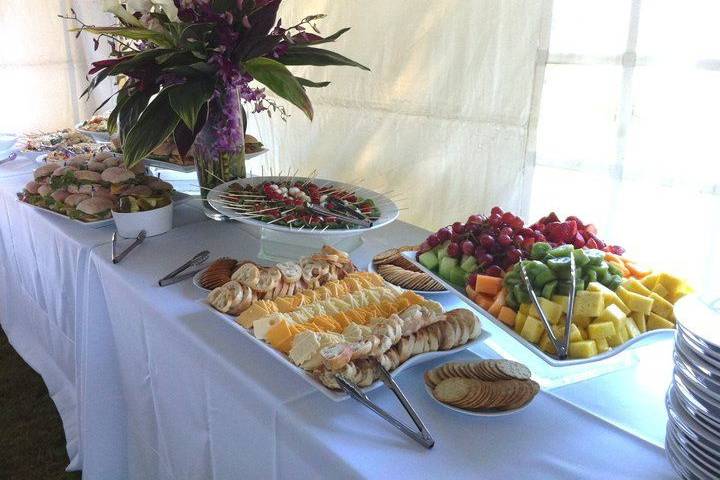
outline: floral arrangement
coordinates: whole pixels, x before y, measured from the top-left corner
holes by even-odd
[[[83,95],[89,94],[99,83],[109,77],[119,78],[116,105],[108,119],[108,131],[119,131],[126,165],[132,166],[172,135],[181,155],[185,155],[206,122],[211,99],[228,91],[237,90],[241,101],[254,112],[279,112],[285,119],[286,111],[268,96],[268,90],[299,108],[312,121],[313,109],[305,88],[327,86],[330,82],[316,82],[293,75],[286,66],[298,65],[367,67],[318,45],[333,42],[350,29],[344,28],[329,36],[322,37],[314,23],[325,15],[308,16],[295,25],[285,27],[276,16],[282,0],[103,0],[105,10],[115,15],[119,23],[112,26],[85,25],[71,9],[71,15],[60,17],[78,22],[77,36],[86,31],[97,36],[94,40],[96,50],[102,37],[107,39],[111,48],[110,58],[93,63],[89,73],[93,77]],[[227,112],[228,118],[217,138],[219,142],[234,143],[242,134],[244,108],[239,112]]]

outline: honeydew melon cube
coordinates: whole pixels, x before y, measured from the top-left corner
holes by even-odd
[[[612,304],[617,305],[623,312],[627,316],[630,312],[630,310],[615,292],[611,290],[602,284],[598,282],[590,282],[588,285],[587,290],[600,292],[603,296],[605,306]]]
[[[604,322],[612,322],[616,325],[620,323],[625,316],[625,315],[620,309],[617,305],[610,304],[603,310],[601,314],[596,321],[597,323]]]
[[[669,294],[668,290],[660,283],[657,283],[653,289],[652,288],[652,292],[656,293],[660,296],[664,298],[668,298]]]
[[[540,339],[542,335],[545,330],[543,323],[539,320],[531,316],[528,316],[521,330],[520,335],[527,340],[532,343],[537,343]]]
[[[645,287],[651,290],[653,290],[658,282],[659,277],[659,273],[652,273],[642,278],[641,282]]]
[[[606,321],[604,322],[598,322],[591,324],[587,327],[588,335],[590,339],[595,340],[599,338],[605,338],[610,337],[617,334],[616,329],[612,321]]]
[[[522,303],[519,308],[518,313],[522,313],[527,315],[529,312],[531,305],[530,303]]]
[[[552,301],[560,305],[563,313],[567,313],[568,299],[570,298],[566,295],[553,295],[551,298]]]
[[[569,348],[569,356],[572,358],[589,358],[594,356],[598,354],[598,351],[596,342],[592,340],[585,340],[587,341],[571,342]]]
[[[629,339],[635,338],[636,337],[640,335],[641,333],[638,327],[632,318],[627,318],[626,316],[625,321],[625,323],[626,329],[628,333]]]
[[[610,347],[606,338],[599,338],[594,340],[596,344],[598,352],[602,353],[610,349]]]
[[[539,297],[538,301],[547,318],[550,323],[554,324],[558,323],[560,317],[562,313],[562,307],[558,304],[551,301],[543,297]],[[528,313],[528,315],[540,318],[541,316],[534,304],[532,304]]]
[[[601,314],[604,308],[604,303],[602,294],[598,292],[584,290],[577,292],[574,307],[574,315],[584,316],[597,317]]]
[[[521,332],[526,320],[528,316],[527,313],[523,313],[519,310],[516,315],[515,320],[514,328],[517,333]]]
[[[622,287],[618,287],[616,291],[617,294],[628,307],[632,311],[638,311],[648,315],[652,310],[654,300],[652,298],[643,296],[627,290]]]
[[[651,290],[646,287],[638,280],[634,278],[629,278],[623,282],[622,286],[627,290],[644,296],[650,296]]]
[[[648,331],[659,329],[671,329],[675,327],[675,326],[671,321],[656,314],[651,312],[647,318],[646,326]]]
[[[650,296],[654,301],[652,307],[652,312],[660,316],[665,318],[669,318],[673,313],[673,305],[655,292],[651,292]]]
[[[647,331],[646,322],[646,317],[643,313],[639,312],[631,312],[630,316],[641,333],[645,333]]]

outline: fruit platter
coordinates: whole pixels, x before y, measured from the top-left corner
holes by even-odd
[[[394,375],[414,364],[459,351],[487,337],[477,316],[465,308],[445,312],[440,304],[410,291],[404,291],[384,281],[378,274],[358,271],[347,253],[326,245],[313,255],[270,266],[260,266],[253,262],[224,258],[216,260],[204,272],[200,281],[206,286],[217,286],[207,294],[207,304],[215,313],[269,353],[277,360],[320,390],[328,398],[338,401],[349,397],[341,391],[334,375],[339,374],[367,392],[383,384],[374,363],[378,362]]]
[[[527,227],[519,217],[494,206],[489,216],[473,215],[464,223],[457,222],[432,234],[422,243],[417,252],[403,252],[404,256],[458,295],[482,314],[493,321],[549,364],[556,366],[594,361],[614,355],[650,335],[675,329],[674,303],[693,290],[685,281],[669,273],[652,271],[625,257],[623,247],[608,244],[599,238],[595,227],[573,216],[561,221],[554,212]],[[570,271],[571,255],[575,265],[575,300],[569,335],[569,359],[559,361],[553,343],[522,279],[520,261],[526,271],[533,290],[556,338],[564,336],[571,288]]]
[[[29,134],[24,136],[22,140],[23,149],[27,151],[48,151],[64,147],[69,147],[78,144],[83,144],[94,143],[93,137],[73,129],[64,129],[56,132]]]
[[[356,186],[328,180],[305,177],[275,176],[261,176],[224,183],[210,190],[207,196],[208,203],[220,213],[230,218],[270,230],[312,235],[346,235],[382,227],[395,220],[399,212],[395,203],[384,195]]]
[[[107,116],[96,115],[88,119],[83,121],[76,125],[76,129],[80,132],[89,136],[99,142],[110,142],[110,135],[107,126]]]

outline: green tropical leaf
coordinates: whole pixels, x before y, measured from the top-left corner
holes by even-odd
[[[119,89],[118,92],[118,96],[115,107],[110,114],[108,118],[107,125],[108,130],[111,134],[115,131],[117,127],[117,123],[119,112],[125,103],[130,97],[127,93],[127,89]]]
[[[268,58],[260,57],[249,60],[244,63],[245,70],[258,81],[266,86],[277,95],[289,101],[303,111],[311,121],[313,118],[313,110],[311,102],[304,89],[298,80],[284,65],[277,61]]]
[[[332,51],[303,45],[294,45],[288,48],[288,52],[278,60],[285,65],[292,65],[335,66],[351,66],[363,69],[370,72],[369,68],[344,56]]]
[[[202,108],[212,96],[214,89],[214,83],[206,80],[202,80],[189,81],[185,83],[168,89],[170,91],[168,95],[170,104],[175,113],[180,117],[189,130],[194,130],[198,114]]]
[[[305,87],[318,88],[326,87],[332,83],[330,81],[316,82],[303,78],[299,77],[295,77],[301,85]]]
[[[144,109],[146,108],[149,101],[152,96],[156,91],[150,91],[146,92],[137,92],[128,98],[123,104],[119,111],[118,118],[120,137],[123,144],[129,132],[134,126]]]
[[[85,27],[84,30],[94,34],[102,34],[110,36],[117,36],[135,40],[145,40],[150,41],[161,47],[169,48],[173,46],[172,41],[168,36],[163,33],[139,27],[94,27]],[[70,31],[76,31],[80,29],[74,29]]]
[[[331,35],[320,40],[317,40],[309,42],[305,45],[315,45],[324,43],[333,42],[339,38],[342,35],[351,29],[350,27],[346,27]]]
[[[172,134],[180,120],[180,118],[170,105],[169,97],[175,87],[169,87],[161,91],[147,107],[127,135],[123,144],[124,164],[130,168],[136,164],[162,143]]]

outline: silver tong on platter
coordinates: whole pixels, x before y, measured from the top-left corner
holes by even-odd
[[[522,258],[519,262],[521,277],[532,301],[539,314],[544,325],[549,338],[555,348],[557,356],[561,361],[567,358],[569,351],[570,329],[572,322],[576,292],[576,267],[573,252],[570,255],[570,290],[568,298],[567,313],[564,331],[562,339],[558,339],[553,332],[552,327],[543,309],[533,288]]]
[[[162,278],[158,282],[159,286],[163,287],[177,283],[193,276],[200,270],[195,270],[181,274],[183,272],[189,268],[201,265],[208,260],[210,253],[208,250],[203,250],[195,255],[188,261]]]
[[[332,216],[351,224],[366,228],[372,227],[373,223],[361,212],[356,208],[348,205],[341,200],[329,196],[326,201],[326,206],[315,204],[307,203],[306,208],[310,211],[321,216]]]
[[[433,438],[418,415],[387,370],[375,359],[376,367],[380,374],[380,378],[383,382],[395,395],[416,426],[418,430],[416,431],[394,417],[389,413],[370,400],[364,392],[355,384],[347,380],[338,373],[335,377],[338,383],[348,395],[368,408],[412,439],[428,449],[432,448],[435,442]]]
[[[121,252],[117,254],[117,238],[118,236],[117,231],[113,233],[112,238],[112,263],[117,264],[121,262],[132,250],[143,242],[146,237],[146,230],[141,230],[138,234],[134,242]]]

